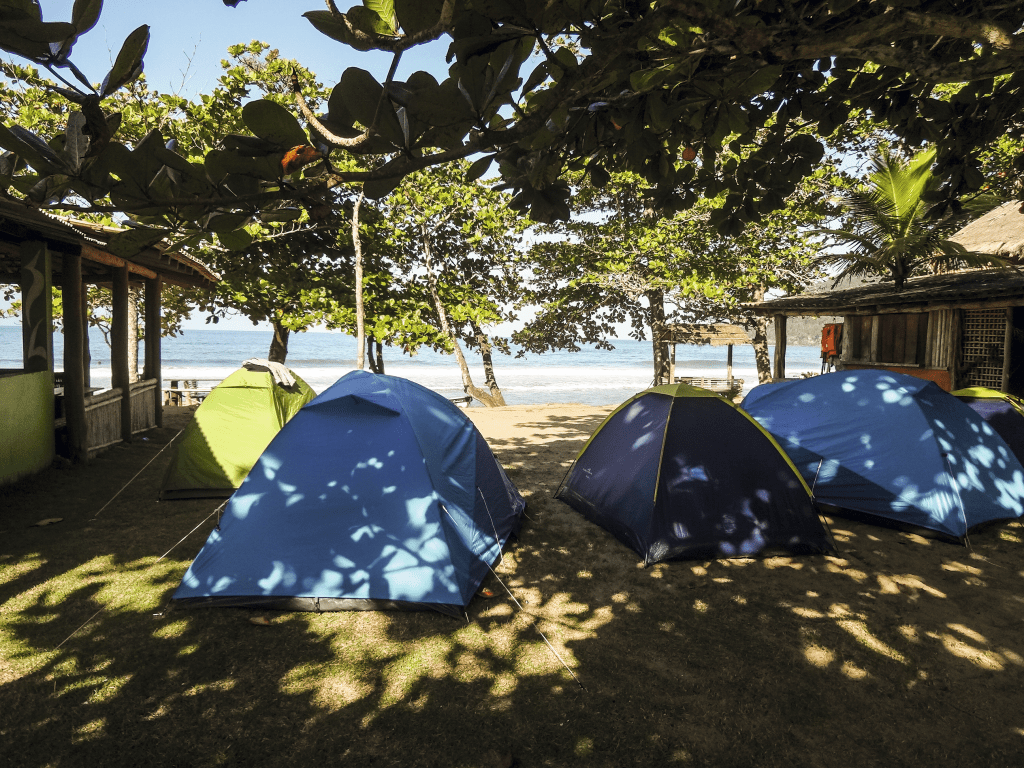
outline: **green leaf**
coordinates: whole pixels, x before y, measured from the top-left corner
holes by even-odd
[[[363,6],[354,6],[345,15],[354,28],[368,35],[374,36],[378,35],[387,36],[394,36],[395,29],[371,9]]]
[[[468,182],[473,182],[480,178],[486,173],[492,162],[494,156],[485,156],[472,164],[466,173],[465,180]]]
[[[124,85],[138,77],[142,73],[144,57],[148,47],[149,39],[149,25],[141,25],[126,38],[112,68],[104,79],[100,91],[100,96],[105,97],[115,92]]]
[[[86,117],[79,111],[74,111],[69,116],[65,136],[63,155],[64,160],[72,174],[77,174],[81,168],[81,164],[88,150],[89,144],[89,139],[82,130],[86,123]]]
[[[64,166],[64,162],[45,141],[23,127],[16,125],[9,128],[0,124],[0,146],[15,153],[22,158],[38,172],[45,175],[57,173],[67,170]]]
[[[258,158],[245,156],[225,150],[211,150],[206,156],[204,163],[207,173],[212,181],[216,184],[220,184],[228,175],[241,175],[269,181],[277,180],[281,175],[281,169],[280,162],[282,155],[267,156]]]
[[[295,221],[301,217],[302,213],[302,209],[298,208],[280,208],[272,210],[266,210],[259,213],[259,221],[266,223],[279,223]]]
[[[246,213],[221,213],[211,215],[206,225],[205,229],[219,234],[236,230],[246,225],[252,218],[250,214]]]
[[[394,5],[401,28],[409,35],[428,29],[438,23],[443,8],[444,0],[395,0]]]
[[[404,177],[402,176],[397,176],[392,178],[366,181],[363,185],[363,190],[367,198],[372,199],[380,199],[388,195],[400,185]]]
[[[352,33],[350,29],[341,21],[337,20],[330,11],[312,11],[302,14],[318,31],[327,36],[360,51],[368,51],[373,49],[373,40],[366,40]]]
[[[265,98],[247,103],[242,110],[242,120],[249,129],[260,138],[285,149],[309,143],[305,132],[294,115],[282,106]]]
[[[397,35],[398,31],[398,19],[396,15],[395,5],[393,0],[364,0],[365,6],[377,14],[377,15],[386,26],[386,31],[382,31],[381,34]]]
[[[169,234],[170,230],[161,228],[135,227],[115,234],[107,241],[106,250],[117,257],[128,258],[137,254],[146,249],[159,243]]]
[[[102,0],[76,0],[72,12],[72,23],[76,30],[78,36],[93,28],[98,20],[102,9]]]
[[[0,48],[15,54],[41,63],[51,59],[50,43],[59,43],[74,35],[75,30],[72,25],[64,22],[43,23],[36,20],[16,20],[5,17],[0,23]],[[3,12],[8,13],[6,7]]]
[[[420,121],[433,126],[449,126],[473,121],[474,116],[469,103],[459,87],[458,81],[449,77],[435,89],[425,88],[416,90],[408,106],[410,114]]]
[[[235,152],[240,155],[252,157],[261,157],[281,152],[281,146],[256,137],[238,134],[230,134],[221,140],[221,148]]]
[[[405,146],[405,136],[390,100],[383,96],[383,88],[370,73],[362,69],[352,67],[345,70],[338,87],[342,89],[341,95],[348,111],[365,127],[374,126],[380,135],[397,146]]]
[[[235,251],[243,250],[253,243],[253,236],[243,228],[240,229],[218,232],[217,236],[221,244],[230,250]]]

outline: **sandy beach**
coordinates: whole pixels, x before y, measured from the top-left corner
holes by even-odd
[[[188,409],[165,409],[165,427],[103,454],[88,467],[61,467],[2,491],[0,542],[0,738],[8,765],[171,764],[461,766],[849,766],[898,765],[1017,766],[1024,751],[1024,535],[1018,523],[989,528],[971,537],[971,549],[836,518],[829,521],[841,551],[835,555],[668,562],[643,569],[635,553],[551,497],[575,455],[612,407],[543,405],[467,410],[529,503],[523,531],[486,583],[498,596],[471,602],[468,624],[432,613],[257,613],[236,608],[161,612],[214,523],[210,501],[155,502],[168,452],[161,450],[192,414]]]

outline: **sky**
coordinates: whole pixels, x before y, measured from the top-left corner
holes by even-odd
[[[101,82],[113,63],[124,40],[141,24],[150,25],[150,43],[144,59],[144,72],[149,88],[190,98],[213,90],[223,70],[221,66],[230,45],[258,40],[278,49],[282,57],[296,60],[315,73],[328,88],[339,81],[344,70],[355,65],[367,70],[379,80],[385,79],[393,57],[389,54],[356,51],[319,33],[301,14],[309,10],[326,10],[323,0],[245,0],[232,9],[219,0],[107,0],[97,24],[78,40],[69,59],[93,82]],[[416,70],[427,70],[440,80],[447,76],[446,43],[436,42],[404,53],[395,77],[401,80]],[[205,324],[205,314],[195,312],[184,328],[204,329],[253,330],[252,322],[241,316],[221,320],[216,326]],[[40,0],[44,22],[70,21],[74,0]],[[3,325],[17,324],[19,320],[0,320]],[[346,8],[356,1],[340,4]],[[8,55],[9,60],[26,63]]]

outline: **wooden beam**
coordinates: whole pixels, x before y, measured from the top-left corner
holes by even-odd
[[[774,317],[775,327],[775,334],[774,379],[785,379],[786,334],[787,315],[777,315]]]
[[[62,258],[63,284],[62,289],[64,337],[63,386],[64,390],[63,399],[71,462],[82,464],[88,463],[88,426],[85,409],[86,363],[84,338],[87,325],[83,293],[81,257],[77,255],[64,254]]]
[[[132,442],[131,407],[131,389],[129,369],[128,344],[129,300],[128,294],[129,286],[129,269],[126,263],[123,267],[113,269],[113,291],[111,333],[111,355],[112,387],[121,389],[121,437],[124,442]]]
[[[158,276],[156,272],[127,260],[120,258],[87,244],[83,244],[81,248],[81,255],[84,259],[116,268],[127,268],[128,271],[141,277],[153,279]]]
[[[733,345],[729,344],[727,347],[727,377],[731,387],[733,381]]]
[[[144,379],[157,379],[157,385],[155,391],[155,419],[157,428],[162,426],[161,331],[161,280],[159,276],[154,279],[147,279],[145,286],[145,354]]]

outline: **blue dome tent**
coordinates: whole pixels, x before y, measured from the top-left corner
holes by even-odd
[[[743,402],[743,407],[774,436],[802,473],[818,502],[836,508],[838,514],[867,515],[875,520],[962,540],[972,528],[987,522],[1020,517],[1024,509],[1024,468],[1004,441],[977,413],[930,381],[888,371],[867,369],[840,371],[774,386],[764,395],[755,388]]]
[[[645,565],[668,559],[744,556],[775,548],[806,554],[835,549],[813,503],[808,486],[771,436],[730,401],[704,389],[676,383],[647,389],[619,406],[592,435],[570,469],[556,495],[588,519],[604,528],[643,557]]]
[[[460,616],[511,535],[517,531],[525,504],[469,418],[446,398],[402,378],[352,371],[301,409],[274,438],[227,505],[221,521],[185,575],[173,598],[179,604],[254,606],[297,610],[432,609]]]

